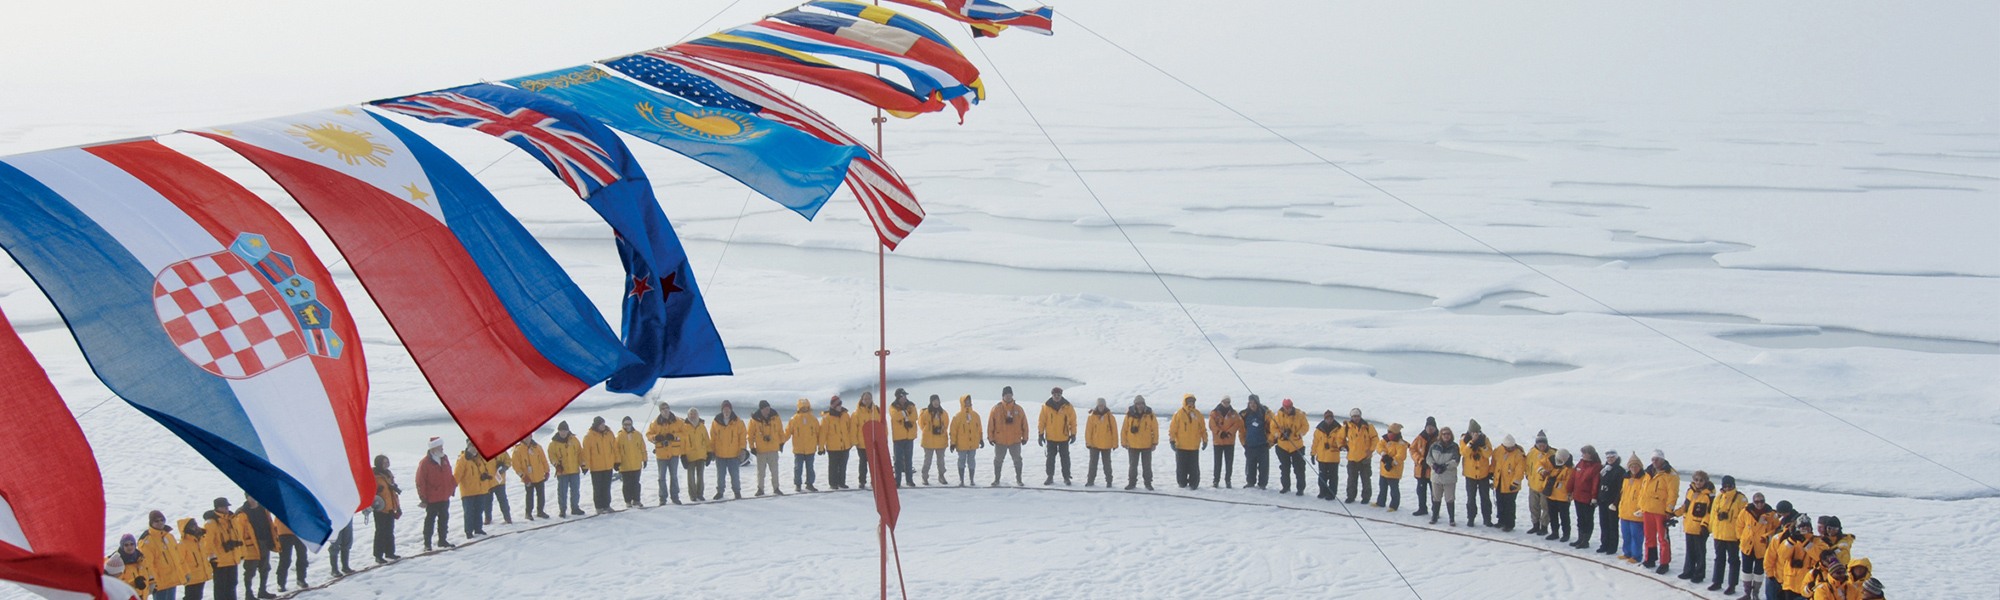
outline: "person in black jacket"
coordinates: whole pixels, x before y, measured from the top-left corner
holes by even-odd
[[[1618,514],[1623,485],[1627,475],[1616,450],[1609,450],[1604,453],[1605,460],[1597,491],[1597,506],[1600,531],[1600,542],[1596,552],[1601,554],[1614,555],[1619,551],[1620,519]]]
[[[255,594],[257,598],[272,599],[277,597],[267,591],[270,569],[269,561],[271,551],[277,547],[272,528],[272,519],[268,510],[246,495],[241,512],[250,525],[258,545],[257,558],[243,561],[241,572],[243,577],[243,586],[246,598],[251,595],[250,586],[253,577],[258,580],[257,590]]]

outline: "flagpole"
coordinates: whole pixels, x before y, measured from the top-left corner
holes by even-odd
[[[876,242],[878,258],[878,364],[878,405],[884,409],[888,407],[890,398],[887,389],[887,362],[889,353],[886,342],[886,249],[879,238]],[[878,528],[878,538],[880,570],[880,600],[888,600],[887,591],[888,562],[889,556],[888,539],[889,529],[887,523],[879,523]],[[882,109],[878,107],[872,120],[876,134],[876,152],[878,156],[886,156],[886,151],[883,145],[886,118]],[[885,409],[879,424],[884,432],[880,439],[883,443],[893,443],[886,430],[888,414]],[[878,63],[874,68],[877,79],[881,77],[881,67]],[[880,7],[880,0],[873,0],[872,5]],[[897,477],[892,462],[891,477]],[[881,485],[878,474],[877,486]]]

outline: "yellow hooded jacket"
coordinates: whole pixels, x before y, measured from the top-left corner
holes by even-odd
[[[647,446],[643,433],[635,429],[621,429],[617,435],[617,460],[616,469],[620,472],[634,472],[642,470],[647,461]]]
[[[993,444],[1007,446],[1023,444],[1027,439],[1028,427],[1025,416],[1025,410],[1016,402],[1003,401],[995,404],[988,415],[988,437]]]
[[[851,435],[853,436],[853,446],[865,450],[867,446],[867,439],[865,433],[866,429],[882,421],[882,413],[878,406],[871,404],[858,404],[852,412],[853,422]]]
[[[585,434],[583,441],[583,467],[589,471],[615,471],[618,463],[619,451],[616,434],[609,431],[601,431],[593,428]]]
[[[1741,540],[1742,531],[1739,523],[1745,520],[1747,499],[1740,491],[1732,489],[1716,494],[1711,509],[1711,528],[1717,541],[1728,542]]]
[[[1324,464],[1338,463],[1341,459],[1341,451],[1346,439],[1344,433],[1343,426],[1338,424],[1329,425],[1323,420],[1320,425],[1315,427],[1313,433],[1313,459],[1317,462]]]
[[[1281,408],[1273,412],[1270,421],[1270,433],[1277,448],[1285,452],[1297,452],[1303,449],[1306,442],[1306,435],[1312,427],[1302,410],[1292,408],[1288,415],[1285,409]]]
[[[789,440],[789,435],[784,422],[779,419],[774,410],[768,418],[760,418],[755,412],[747,421],[749,441],[752,451],[759,454],[780,451]]]
[[[566,438],[552,437],[550,441],[546,446],[549,460],[556,475],[576,475],[583,467],[583,447],[577,436],[571,434]]]
[[[519,474],[523,483],[527,485],[543,482],[548,478],[550,471],[550,464],[543,446],[538,444],[531,444],[524,440],[516,445],[511,451],[510,461],[513,467]]]
[[[495,485],[491,463],[483,458],[475,451],[469,450],[461,453],[454,467],[454,478],[457,484],[458,494],[462,497],[476,496],[488,493]]]
[[[961,410],[953,417],[951,427],[951,447],[958,451],[972,451],[984,446],[983,429],[979,414],[975,412],[971,404],[971,397],[967,395],[960,398]]]
[[[745,422],[742,418],[724,414],[717,417],[710,425],[710,441],[713,453],[717,459],[733,459],[741,457],[747,449],[748,436]]]
[[[892,441],[904,441],[917,439],[919,428],[919,415],[920,409],[913,401],[903,403],[892,403],[889,408],[890,412],[890,432]]]
[[[1405,463],[1413,461],[1415,456],[1409,443],[1403,440],[1398,432],[1396,439],[1390,439],[1385,435],[1376,446],[1383,460],[1379,472],[1381,477],[1392,480],[1402,479],[1405,468]]]
[[[1467,479],[1486,479],[1493,475],[1495,468],[1495,452],[1490,444],[1490,440],[1482,435],[1477,438],[1477,443],[1471,439],[1459,443],[1462,457],[1462,474]]]
[[[1117,449],[1119,442],[1117,418],[1108,408],[1101,411],[1094,409],[1087,414],[1085,429],[1085,440],[1087,449],[1108,450]]]
[[[190,525],[194,524],[195,518],[183,518],[178,521],[178,529],[182,532],[178,546],[180,563],[184,569],[181,585],[191,585],[204,583],[212,580],[213,570],[210,562],[215,556],[214,548],[207,542],[207,532],[198,538],[189,532]]]
[[[1642,470],[1631,470],[1628,464],[1628,474],[1621,490],[1621,497],[1618,509],[1621,520],[1630,521],[1641,521],[1644,513],[1641,509],[1641,501],[1649,476]]]
[[[1528,469],[1527,474],[1528,488],[1531,492],[1539,494],[1546,488],[1547,475],[1553,467],[1554,450],[1545,451],[1533,446],[1528,446],[1526,452]]]
[[[683,456],[687,453],[688,424],[684,420],[672,415],[664,415],[672,418],[667,420],[657,417],[649,423],[645,433],[645,438],[653,443],[653,453],[655,459],[662,461]]]
[[[1518,493],[1522,487],[1523,477],[1528,472],[1528,458],[1520,446],[1503,446],[1493,453],[1492,463],[1495,491],[1502,494]]]
[[[952,432],[954,420],[941,406],[934,411],[927,407],[921,410],[917,419],[921,433],[921,446],[926,449],[944,449],[951,446]],[[963,405],[969,410],[969,399]],[[979,447],[975,442],[973,448]]]
[[[1065,398],[1057,407],[1045,402],[1039,414],[1038,428],[1041,436],[1050,442],[1065,443],[1072,441],[1076,435],[1077,425],[1077,416],[1074,406]]]
[[[1207,439],[1206,417],[1202,412],[1191,406],[1183,405],[1170,421],[1169,434],[1170,442],[1175,450],[1201,450]]]
[[[1158,427],[1157,418],[1149,407],[1142,409],[1135,407],[1126,413],[1121,426],[1122,444],[1126,449],[1143,450],[1150,450],[1156,447],[1158,442]]]
[[[825,449],[822,438],[821,424],[813,412],[809,401],[802,399],[798,402],[796,412],[787,425],[792,444],[791,452],[797,455],[811,455]]]
[[[236,545],[241,543],[243,536],[237,529],[238,521],[232,516],[218,516],[218,518],[204,521],[205,535],[202,542],[206,545],[205,551],[214,556],[214,565],[218,567],[227,567],[236,566],[241,560],[241,549]]]
[[[1703,535],[1709,533],[1712,527],[1714,488],[1706,487],[1695,489],[1691,487],[1686,494],[1684,503],[1672,513],[1681,518],[1683,531],[1689,535]]]
[[[144,558],[149,575],[149,585],[156,590],[183,585],[187,569],[181,556],[180,542],[171,532],[149,528],[137,538],[137,546]]]
[[[1664,515],[1670,514],[1678,502],[1680,479],[1676,472],[1669,468],[1657,471],[1648,477],[1644,484],[1639,500],[1640,508],[1643,513]]]
[[[691,462],[704,462],[709,459],[713,450],[710,433],[704,422],[683,419],[682,421],[687,424],[687,442],[685,448],[684,460]]]
[[[1369,460],[1375,451],[1375,445],[1380,435],[1373,425],[1362,419],[1351,419],[1342,427],[1345,436],[1344,447],[1347,453],[1346,461],[1351,462],[1359,462]]]
[[[855,414],[844,409],[837,414],[830,410],[822,412],[820,416],[820,432],[822,447],[829,452],[839,452],[851,450],[859,444],[859,420],[855,418]]]

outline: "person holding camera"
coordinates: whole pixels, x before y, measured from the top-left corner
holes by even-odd
[[[523,489],[524,516],[531,521],[539,517],[544,519],[549,518],[545,511],[546,493],[546,482],[550,473],[550,464],[545,450],[531,434],[515,445],[508,455],[508,462],[519,473]]]
[[[1437,440],[1426,448],[1425,463],[1430,470],[1432,496],[1429,507],[1430,524],[1437,525],[1440,510],[1448,512],[1450,517],[1449,526],[1457,526],[1455,515],[1457,481],[1462,457],[1460,446],[1453,442],[1453,433],[1449,427],[1439,429]],[[1473,515],[1469,512],[1469,521]]]
[[[1747,511],[1749,505],[1746,498],[1736,487],[1734,477],[1725,474],[1721,479],[1721,485],[1711,506],[1711,526],[1715,556],[1713,560],[1712,583],[1707,589],[1711,591],[1720,591],[1727,585],[1726,596],[1733,596],[1738,585],[1738,575],[1742,568],[1740,544],[1742,537],[1741,522],[1748,518],[1754,518]]]
[[[1576,468],[1573,463],[1573,457],[1567,449],[1558,449],[1551,460],[1544,467],[1548,471],[1543,475],[1544,483],[1541,491],[1546,502],[1548,524],[1543,539],[1551,541],[1569,542],[1572,524],[1570,517],[1571,484]]]
[[[677,416],[666,401],[658,404],[659,412],[654,421],[650,422],[645,437],[653,443],[655,461],[657,468],[657,489],[659,505],[680,504],[680,470],[684,464],[683,458],[686,453],[689,424]]]
[[[1417,509],[1411,514],[1415,516],[1424,516],[1429,513],[1430,504],[1429,498],[1432,493],[1432,469],[1428,460],[1429,448],[1440,439],[1435,417],[1427,417],[1424,429],[1411,440],[1409,451],[1411,462],[1415,463],[1414,478]],[[1446,443],[1451,443],[1447,436]]]
[[[1315,426],[1312,457],[1317,463],[1317,477],[1318,491],[1316,498],[1328,501],[1337,499],[1339,480],[1341,451],[1345,441],[1342,424],[1338,422],[1333,411],[1327,410],[1322,413],[1322,420]]]
[[[469,539],[486,533],[483,529],[483,519],[486,503],[489,499],[488,493],[495,483],[490,463],[481,456],[469,439],[454,469],[454,478],[461,504],[465,537]]]
[[[894,400],[889,404],[888,415],[895,475],[902,486],[915,487],[916,470],[913,456],[920,430],[918,421],[919,409],[909,398],[905,389],[899,388],[894,391]]]
[[[1673,510],[1679,503],[1680,479],[1678,474],[1666,460],[1662,451],[1656,449],[1651,456],[1651,460],[1639,499],[1644,526],[1645,545],[1648,551],[1648,559],[1644,565],[1659,574],[1664,574],[1669,570],[1672,557],[1672,548],[1668,531]]]
[[[1119,447],[1119,428],[1115,417],[1109,409],[1106,399],[1099,397],[1086,418],[1085,434],[1088,468],[1086,487],[1094,485],[1097,477],[1098,469],[1101,462],[1107,487],[1114,487],[1114,478],[1111,463],[1112,451]]]
[[[1403,426],[1399,423],[1391,423],[1388,428],[1388,432],[1381,437],[1377,444],[1379,459],[1379,472],[1378,493],[1373,505],[1378,508],[1385,508],[1390,512],[1396,512],[1400,506],[1400,481],[1405,470],[1406,456],[1414,459],[1410,444],[1403,440],[1402,433]]]
[[[1072,485],[1070,446],[1076,435],[1077,419],[1075,408],[1063,395],[1062,388],[1056,387],[1051,389],[1051,395],[1042,408],[1038,420],[1038,444],[1045,446],[1045,486],[1053,485],[1057,465],[1059,461],[1064,485]]]
[[[976,451],[986,445],[980,416],[973,408],[970,394],[960,397],[960,411],[952,417],[950,428],[950,444],[957,454],[957,470],[961,487],[971,486],[976,472]],[[942,484],[949,485],[941,471],[939,477]],[[936,396],[933,396],[933,404],[936,404]]]
[[[1470,420],[1466,433],[1460,435],[1458,442],[1460,448],[1462,473],[1464,479],[1468,514],[1467,526],[1471,527],[1481,522],[1488,527],[1497,527],[1493,517],[1493,499],[1495,461],[1491,440],[1484,434],[1476,420]]]
[[[716,468],[718,486],[713,496],[717,500],[723,500],[724,484],[728,485],[734,499],[741,499],[741,487],[740,468],[749,448],[749,438],[744,421],[737,416],[730,401],[725,400],[720,404],[718,414],[709,431],[709,441]]]
[[[1231,398],[1225,394],[1219,401],[1217,406],[1208,413],[1208,427],[1211,437],[1212,458],[1211,487],[1233,487],[1235,449],[1243,427],[1242,417],[1231,405]]]
[[[829,408],[820,414],[822,453],[827,457],[830,488],[836,490],[848,489],[846,478],[847,465],[851,450],[856,444],[859,432],[852,413],[846,410],[837,394],[829,400]]]
[[[1311,427],[1304,413],[1296,408],[1291,399],[1283,399],[1281,408],[1272,419],[1272,429],[1280,462],[1281,494],[1293,490],[1293,484],[1296,483],[1295,495],[1302,496],[1304,487],[1305,454],[1306,434]]]
[[[1685,549],[1685,562],[1678,578],[1697,584],[1704,583],[1707,566],[1706,553],[1707,539],[1712,528],[1712,512],[1715,490],[1706,472],[1697,470],[1694,474],[1680,504],[1671,513],[1680,519],[1684,535]]]
[[[942,406],[940,396],[933,394],[928,397],[928,404],[917,417],[918,428],[921,433],[921,444],[924,451],[924,460],[921,472],[925,486],[930,484],[930,474],[932,465],[935,460],[938,481],[940,485],[951,485],[945,475],[945,451],[951,445],[954,420]]]
[[[1016,403],[1010,386],[1004,386],[1001,393],[1001,401],[994,406],[988,417],[987,435],[989,440],[995,447],[994,478],[990,486],[999,486],[1003,465],[1008,458],[1012,459],[1017,486],[1023,486],[1022,475],[1021,448],[1025,443],[1028,431],[1024,409]]]
[[[1142,396],[1135,396],[1133,403],[1125,414],[1121,429],[1121,443],[1128,453],[1128,483],[1124,489],[1131,490],[1142,481],[1147,490],[1154,490],[1151,484],[1152,474],[1151,457],[1158,440],[1158,427],[1157,418]]]
[[[773,493],[783,496],[778,471],[779,454],[789,439],[785,424],[768,401],[759,401],[758,407],[747,423],[750,448],[756,459],[755,467],[758,486],[756,496],[760,497],[764,495],[765,480],[768,475]]]
[[[1523,485],[1523,477],[1529,474],[1529,458],[1511,435],[1505,435],[1499,449],[1492,454],[1492,485],[1499,529],[1503,532],[1512,532],[1517,522],[1518,497]]]
[[[203,529],[207,532],[202,541],[208,546],[207,552],[213,556],[212,565],[213,598],[233,600],[237,597],[238,578],[242,553],[241,544],[244,534],[239,530],[227,498],[219,497],[213,500],[213,509],[205,513]]]
[[[1357,408],[1350,410],[1349,421],[1343,425],[1343,445],[1346,452],[1348,491],[1344,502],[1352,504],[1358,491],[1362,502],[1366,504],[1373,493],[1372,486],[1371,469],[1375,443],[1379,436],[1377,429],[1363,418],[1361,409]]]

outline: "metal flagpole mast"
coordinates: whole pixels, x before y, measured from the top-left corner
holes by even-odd
[[[886,346],[886,249],[878,238],[876,246],[878,255],[878,348],[877,352],[879,371],[877,400],[878,406],[884,409],[888,408],[889,396],[887,389],[887,361],[890,353]],[[880,600],[887,600],[888,550],[888,524],[878,522],[878,532],[880,555]],[[883,111],[879,106],[872,120],[876,134],[876,152],[878,156],[886,154],[883,144],[885,116]],[[892,443],[886,432],[888,411],[884,410],[884,418],[879,421],[879,426],[885,428],[885,434],[879,439],[884,443]],[[878,63],[874,69],[877,79],[881,74],[881,67]],[[880,7],[880,0],[873,0],[872,5]],[[897,477],[892,466],[890,476]],[[881,485],[878,474],[877,486]]]

